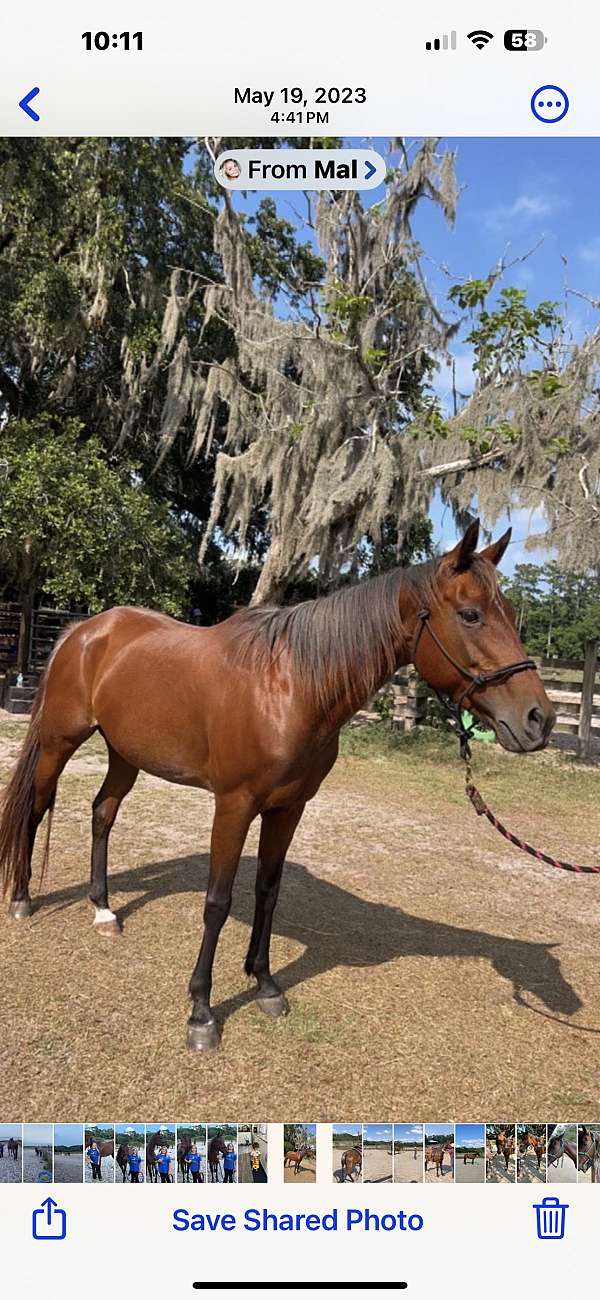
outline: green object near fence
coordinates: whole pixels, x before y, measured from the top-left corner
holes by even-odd
[[[489,743],[496,741],[496,736],[494,731],[490,729],[486,729],[476,724],[473,729],[473,735],[475,739],[481,740]],[[467,727],[471,727],[474,722],[473,716],[468,711],[464,711],[462,716]]]

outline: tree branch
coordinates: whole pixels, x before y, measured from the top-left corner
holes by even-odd
[[[465,471],[473,471],[498,459],[503,451],[498,447],[475,458],[467,457],[429,467],[420,471],[422,476],[431,478],[442,477],[447,474],[457,473]]]

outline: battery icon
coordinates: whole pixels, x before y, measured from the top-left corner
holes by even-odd
[[[537,29],[510,29],[504,32],[504,47],[510,51],[534,51],[542,49],[547,42],[547,38],[541,30]]]

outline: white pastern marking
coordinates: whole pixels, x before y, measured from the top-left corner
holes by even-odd
[[[117,919],[115,914],[109,909],[102,909],[96,908],[95,910],[94,925],[109,923],[115,921]]]

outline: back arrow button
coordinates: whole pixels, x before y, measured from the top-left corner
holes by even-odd
[[[19,106],[34,122],[38,122],[40,118],[39,114],[31,107],[31,102],[40,92],[40,87],[33,87],[19,102]]]

